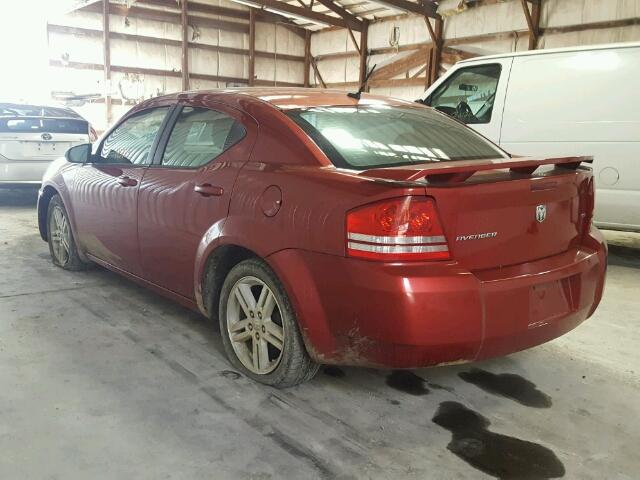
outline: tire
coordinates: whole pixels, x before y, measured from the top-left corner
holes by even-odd
[[[71,229],[68,214],[59,195],[54,195],[49,202],[47,213],[47,236],[50,254],[54,265],[70,271],[79,271],[87,269],[90,265],[79,257],[77,247]]]
[[[221,291],[219,307],[219,319],[224,348],[231,363],[247,376],[261,383],[280,388],[290,387],[307,381],[314,377],[320,365],[313,361],[307,352],[299,330],[296,317],[287,295],[281,283],[269,266],[259,259],[249,259],[241,262],[232,268],[225,280]],[[251,306],[251,296],[255,302]]]

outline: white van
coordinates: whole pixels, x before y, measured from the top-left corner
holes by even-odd
[[[605,228],[640,231],[640,42],[575,48],[541,50],[503,54],[476,58],[459,62],[427,90],[421,101],[461,120],[511,153],[519,155],[593,155],[597,191],[595,220],[598,225]]]

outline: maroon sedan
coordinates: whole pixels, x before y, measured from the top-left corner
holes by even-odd
[[[39,227],[56,265],[71,271],[94,262],[122,274],[218,321],[229,360],[248,376],[270,385],[289,386],[312,378],[321,363],[406,368],[464,362],[507,354],[546,342],[574,328],[593,313],[601,298],[606,268],[606,244],[592,224],[594,189],[589,157],[528,159],[512,157],[467,127],[441,113],[418,104],[371,95],[353,98],[343,92],[300,89],[244,89],[182,93],[153,99],[136,106],[95,144],[74,147],[46,173],[38,202]]]

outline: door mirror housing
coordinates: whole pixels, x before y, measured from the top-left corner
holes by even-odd
[[[92,145],[88,143],[87,144],[83,144],[72,147],[66,151],[65,156],[68,162],[75,163],[81,163],[79,164],[89,163],[89,161],[91,154]]]

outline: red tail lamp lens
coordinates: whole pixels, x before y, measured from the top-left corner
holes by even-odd
[[[447,243],[437,212],[434,200],[427,197],[408,196],[382,201],[361,207],[348,213],[347,218],[347,251],[349,256],[389,261],[398,260],[442,260],[450,258]]]

